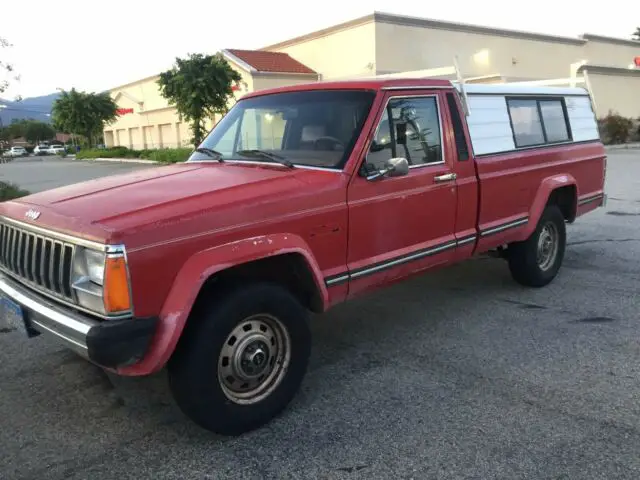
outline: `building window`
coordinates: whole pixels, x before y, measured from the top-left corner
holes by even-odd
[[[386,161],[395,157],[405,157],[410,166],[419,166],[443,162],[439,114],[436,96],[423,97],[391,98],[377,128],[366,160],[365,167],[367,171],[376,171],[382,169]],[[397,137],[399,125],[400,131],[405,132],[401,139]]]
[[[515,146],[519,148],[569,141],[570,135],[563,101],[558,99],[521,99],[507,98],[507,104],[513,132]]]

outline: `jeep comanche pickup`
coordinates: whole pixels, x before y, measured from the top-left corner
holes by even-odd
[[[95,364],[122,375],[146,375],[167,367],[170,387],[178,405],[193,421],[214,432],[235,435],[263,425],[288,406],[305,376],[311,343],[307,312],[323,312],[340,302],[435,267],[452,264],[489,251],[504,257],[514,279],[525,286],[543,287],[559,273],[566,245],[565,224],[603,205],[606,158],[588,92],[584,89],[509,85],[465,85],[442,80],[411,79],[376,79],[308,84],[254,92],[239,100],[184,163],[99,179],[0,203],[0,293],[4,319],[30,336],[51,335]]]

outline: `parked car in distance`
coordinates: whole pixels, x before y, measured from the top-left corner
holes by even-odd
[[[65,146],[61,145],[52,145],[48,148],[47,153],[51,155],[56,155],[60,153],[66,152]]]
[[[29,336],[47,333],[100,367],[122,375],[148,375],[166,367],[172,392],[180,408],[196,423],[214,432],[233,436],[263,425],[284,410],[298,390],[306,371],[312,343],[307,314],[324,312],[342,302],[426,271],[488,253],[504,258],[516,283],[541,288],[554,280],[562,264],[566,246],[566,225],[604,204],[606,158],[588,91],[578,88],[509,85],[462,85],[443,80],[413,79],[364,79],[299,85],[250,93],[237,102],[185,163],[116,176],[43,192],[0,204],[0,289],[6,321]]]
[[[16,157],[18,157],[27,156],[28,154],[27,150],[23,147],[18,146],[14,146],[5,152],[5,156]]]
[[[39,144],[41,145],[37,145],[34,149],[33,152],[36,156],[47,155],[49,154],[49,150],[50,146],[49,145]]]

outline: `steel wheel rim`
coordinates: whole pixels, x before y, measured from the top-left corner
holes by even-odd
[[[251,316],[238,323],[229,334],[222,347],[218,361],[218,381],[224,393],[230,401],[240,404],[252,404],[260,401],[272,393],[282,381],[289,367],[291,350],[290,336],[285,326],[274,316],[264,313]]]
[[[545,224],[541,231],[538,239],[537,258],[537,264],[541,270],[548,270],[555,262],[558,252],[558,240],[559,236],[557,227],[552,222]]]

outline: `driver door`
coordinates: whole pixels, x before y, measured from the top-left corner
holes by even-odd
[[[349,296],[353,295],[454,259],[456,244],[454,234],[457,198],[453,156],[446,146],[443,126],[446,118],[442,117],[444,98],[439,91],[389,91],[384,109],[380,112],[374,136],[362,164],[359,175],[355,175],[348,192],[349,220],[348,266],[350,273]],[[379,176],[375,180],[373,173],[383,169],[387,160],[398,157],[405,157],[409,164],[408,174],[401,176]]]

